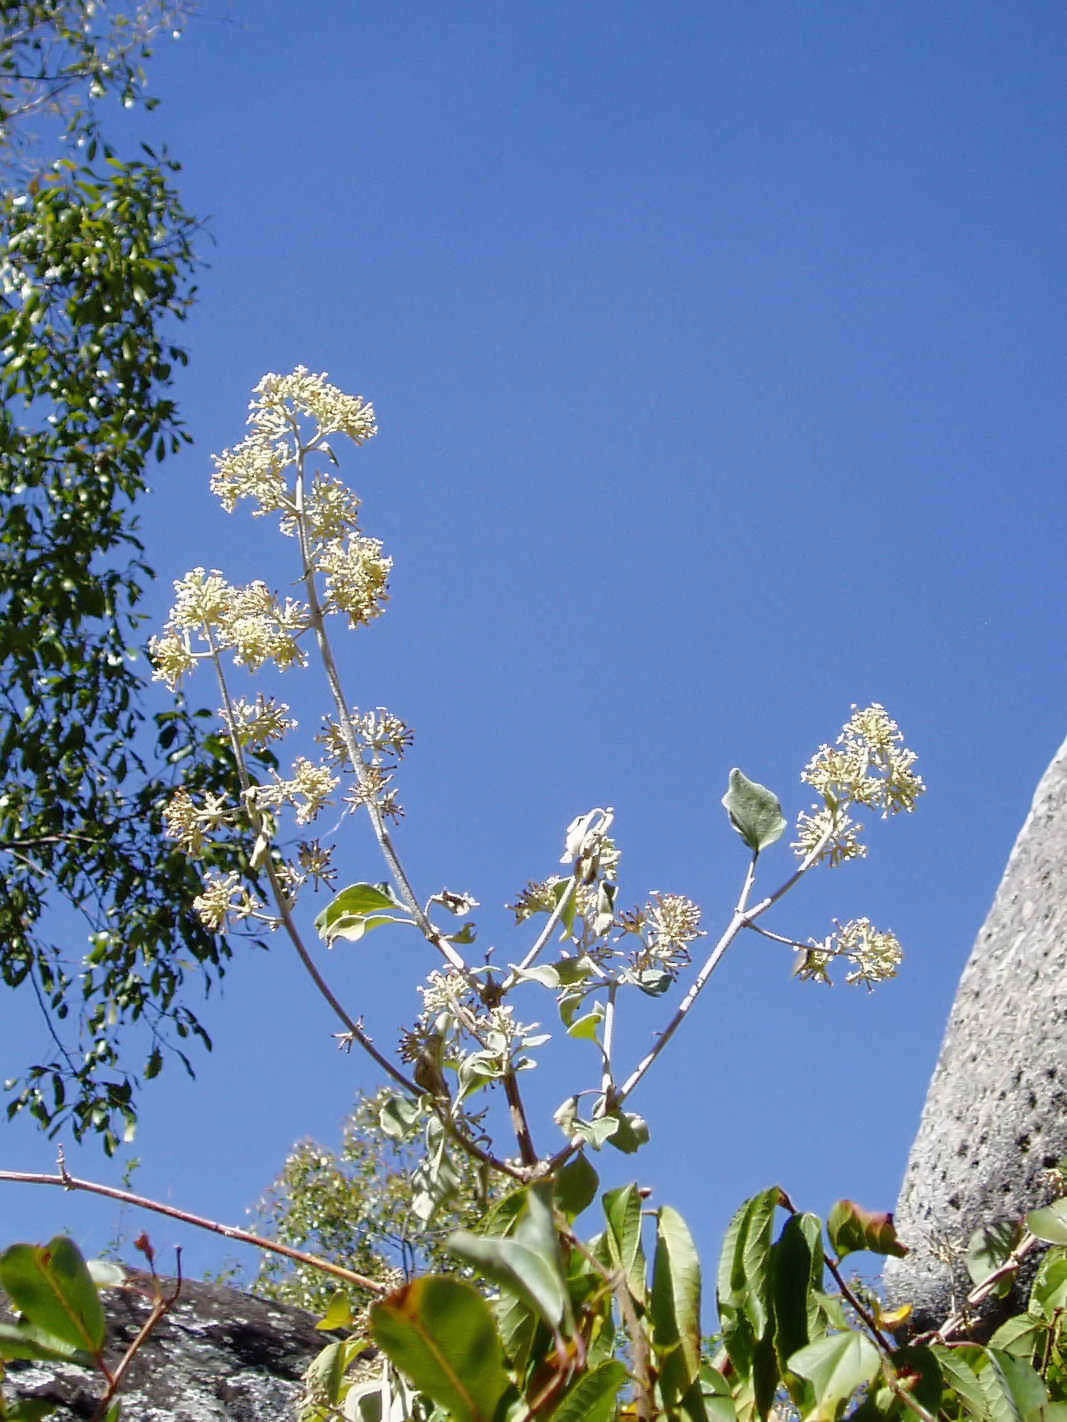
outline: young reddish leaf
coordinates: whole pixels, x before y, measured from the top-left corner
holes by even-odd
[[[909,1250],[897,1240],[892,1213],[867,1211],[853,1201],[840,1200],[833,1206],[827,1221],[827,1234],[839,1261],[852,1252],[866,1251],[903,1258]]]

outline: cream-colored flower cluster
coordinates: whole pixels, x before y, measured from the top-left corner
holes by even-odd
[[[240,877],[235,871],[223,875],[215,871],[209,871],[202,884],[202,892],[193,901],[193,906],[205,927],[212,932],[220,932],[232,922],[239,922],[251,917],[262,917],[262,902],[240,881]]]
[[[199,857],[204,847],[205,837],[210,837],[214,832],[235,823],[236,817],[233,807],[227,804],[224,798],[209,792],[200,806],[195,802],[186,789],[182,786],[163,810],[163,816],[166,836],[177,841],[181,849],[191,857]]]
[[[286,471],[300,460],[301,454],[317,450],[332,454],[325,437],[339,432],[361,445],[378,433],[373,408],[359,396],[350,396],[328,382],[324,374],[311,374],[302,365],[289,375],[266,374],[256,386],[248,417],[251,433],[235,447],[213,457],[215,469],[210,486],[228,513],[232,512],[239,498],[250,498],[256,505],[255,516],[281,511],[283,531],[295,534],[300,507],[296,486],[289,483]],[[333,476],[317,474],[304,502],[310,537],[326,540],[355,527],[360,501]],[[306,437],[301,425],[302,418],[312,421],[315,429]]]
[[[855,707],[834,747],[823,745],[809,761],[800,778],[821,794],[823,803],[799,815],[794,850],[803,861],[823,845],[818,857],[834,865],[867,853],[858,837],[862,826],[848,813],[849,807],[860,806],[880,810],[884,818],[902,811],[913,811],[919,795],[925,792],[924,782],[915,771],[916,754],[902,744],[901,730],[879,703],[863,708]]]
[[[705,933],[701,928],[702,910],[697,903],[683,895],[652,892],[646,912],[646,920],[650,934],[651,945],[660,951],[683,949]]]
[[[299,366],[289,375],[265,374],[255,387],[248,422],[258,434],[273,440],[285,439],[297,430],[297,416],[304,416],[314,421],[320,434],[343,433],[359,446],[378,433],[373,406],[358,396],[351,396],[328,383],[325,374],[312,374],[303,366]]]
[[[242,697],[234,699],[229,710],[224,706],[219,709],[218,714],[223,723],[241,746],[264,747],[274,741],[280,740],[298,724],[294,719],[288,716],[289,706],[259,692],[254,702]]]
[[[369,764],[379,764],[384,756],[393,756],[399,761],[414,742],[414,733],[402,720],[383,706],[361,713],[358,707],[353,707],[349,719],[358,746],[367,754]],[[349,766],[350,757],[340,725],[333,718],[325,717],[322,731],[316,738],[326,749],[328,759],[333,765]]]
[[[271,783],[252,787],[247,796],[258,810],[287,806],[294,809],[298,823],[305,824],[315,818],[330,800],[339,783],[339,779],[328,766],[317,764],[301,756],[294,762],[289,779],[283,779],[275,773]]]
[[[306,657],[297,640],[310,623],[307,605],[289,598],[281,603],[260,580],[243,587],[229,584],[216,569],[209,573],[198,567],[175,583],[175,601],[163,636],[150,638],[149,653],[155,667],[154,678],[166,681],[172,691],[199,660],[230,650],[236,663],[254,672],[271,660],[281,669],[306,664]],[[194,636],[204,643],[203,649],[194,649]]]
[[[850,984],[862,984],[871,992],[877,984],[895,978],[903,956],[901,945],[893,933],[877,930],[868,918],[864,917],[843,924],[835,923],[835,932],[799,952],[793,975],[802,979],[831,984],[829,969],[835,958],[845,958],[852,966],[844,980]]]
[[[388,582],[393,560],[383,554],[381,540],[355,534],[347,537],[331,539],[317,548],[314,554],[314,568],[325,577],[324,611],[345,613],[353,629],[367,624],[384,613],[384,605],[388,598]]]

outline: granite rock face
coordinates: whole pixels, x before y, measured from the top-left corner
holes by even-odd
[[[939,1324],[972,1287],[959,1252],[975,1229],[1040,1206],[1051,1197],[1046,1173],[1067,1151],[1067,741],[1039,783],[1029,815],[1021,829],[991,909],[963,972],[908,1163],[896,1216],[897,1233],[913,1252],[886,1265],[885,1283],[893,1301],[912,1301],[917,1331]],[[987,1328],[1025,1304],[1025,1291],[1018,1289],[1013,1297],[990,1307]]]
[[[302,1373],[330,1339],[315,1330],[313,1315],[217,1285],[184,1280],[178,1301],[136,1355],[120,1395],[125,1422],[292,1422],[303,1394]],[[9,1362],[5,1389],[12,1398],[45,1400],[59,1404],[50,1422],[89,1422],[103,1394],[103,1381],[97,1373],[71,1365]],[[101,1294],[109,1320],[110,1361],[117,1362],[150,1313],[150,1302],[142,1293],[110,1288]],[[132,1281],[145,1278],[129,1270]],[[163,1280],[165,1294],[174,1281]]]

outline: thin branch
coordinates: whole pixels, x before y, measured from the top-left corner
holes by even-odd
[[[96,1194],[173,1218],[181,1222],[257,1248],[269,1251],[335,1276],[349,1283],[377,1294],[387,1293],[386,1285],[314,1255],[276,1242],[239,1228],[223,1224],[121,1189],[72,1176],[60,1159],[60,1173],[55,1175],[31,1172],[0,1171],[0,1182],[49,1185]]]
[[[299,449],[295,484],[296,522],[304,570],[302,578],[307,594],[312,628],[338,718],[338,726],[378,843],[400,895],[423,935],[442,955],[451,966],[467,976],[469,971],[463,957],[435,926],[424,911],[395,848],[372,786],[357,741],[349,710],[325,625],[325,617],[315,581],[315,566],[307,530],[304,505],[305,459],[315,446],[300,443],[298,426],[293,426]]]
[[[305,946],[292,914],[289,898],[284,892],[269,854],[266,860],[266,871],[281,920],[300,960],[319,992],[345,1027],[347,1037],[358,1042],[365,1052],[395,1081],[412,1095],[419,1095],[419,1088],[402,1073],[373,1043],[360,1024],[349,1015],[322,976]],[[205,622],[202,631],[210,649],[222,698],[228,736],[237,767],[246,808],[257,836],[264,834],[264,820],[250,793],[253,787],[240,741],[236,733],[237,720],[211,627]]]
[[[512,969],[501,985],[500,991],[502,995],[508,992],[520,979],[521,974],[529,969],[543,950],[563,917],[576,891],[577,879],[575,870],[540,934],[517,968]]]
[[[106,1417],[109,1405],[121,1386],[125,1374],[137,1353],[158,1325],[179,1299],[183,1282],[181,1272],[181,1249],[177,1251],[178,1257],[178,1272],[174,1290],[167,1298],[157,1294],[148,1318],[129,1345],[114,1373],[109,1376],[109,1385],[92,1422],[102,1422]]]
[[[616,1099],[619,1104],[633,1091],[684,1020],[741,928],[750,926],[805,875],[819,859],[834,830],[831,824],[808,853],[796,871],[774,892],[752,907],[745,907],[754,882],[757,854],[750,861],[737,905],[726,928],[670,1020],[654,1045],[633,1070],[617,1093]]]
[[[1030,1231],[1025,1231],[1019,1243],[1004,1262],[971,1290],[960,1307],[936,1330],[919,1335],[911,1341],[917,1345],[932,1342],[946,1342],[951,1335],[965,1329],[970,1323],[974,1308],[993,1292],[1000,1281],[1013,1276],[1022,1260],[1040,1241]]]

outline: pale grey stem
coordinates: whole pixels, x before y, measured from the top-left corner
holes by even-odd
[[[833,833],[832,825],[826,830],[795,872],[773,893],[751,908],[744,907],[754,882],[756,854],[750,862],[738,902],[728,925],[670,1020],[654,1045],[629,1075],[616,1095],[618,1104],[628,1097],[649,1069],[688,1014],[714,971],[741,928],[749,926],[783,896],[817,862]]]
[[[359,1024],[348,1014],[319,971],[304,944],[269,854],[266,860],[266,870],[277,909],[288,936],[303,965],[319,992],[345,1027],[346,1031],[389,1076],[412,1095],[419,1095],[419,1089],[383,1054],[378,1050]],[[222,699],[229,738],[237,766],[247,811],[258,839],[263,832],[263,818],[250,793],[254,788],[248,770],[243,748],[236,733],[236,722],[232,700],[210,626],[204,624],[204,635],[210,648]]]
[[[519,980],[519,974],[529,969],[543,950],[562,919],[578,885],[573,874],[537,939],[516,969],[512,969],[501,985],[501,993],[507,993]]]
[[[393,843],[372,786],[369,782],[325,625],[325,618],[315,582],[315,569],[307,529],[304,505],[305,457],[312,447],[300,444],[297,462],[296,493],[297,527],[312,626],[337,715],[340,732],[380,849],[402,899],[423,935],[455,969],[467,976],[468,970],[464,958],[444,937],[428,917],[421,906]]]
[[[609,987],[607,999],[605,1003],[602,1052],[603,1056],[602,1091],[606,1107],[613,1101],[614,1087],[612,1061],[616,1015],[616,997],[619,984],[613,980]]]

